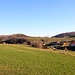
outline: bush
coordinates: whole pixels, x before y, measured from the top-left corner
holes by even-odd
[[[30,44],[30,46],[40,48],[47,48],[43,43],[42,41],[31,41]]]

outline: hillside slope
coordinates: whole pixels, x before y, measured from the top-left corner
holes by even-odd
[[[13,45],[1,44],[0,47],[0,75],[75,75],[75,57],[73,56],[62,54],[55,53],[46,51],[42,51],[39,49],[36,50],[36,48],[28,47],[24,45]]]
[[[53,38],[58,38],[69,37],[75,37],[75,32],[65,32],[67,33],[63,33],[53,36],[51,37]]]
[[[11,44],[22,43],[26,41],[27,41],[27,37],[29,37],[23,34],[13,34],[11,35],[0,35],[0,43],[1,43],[5,42]]]

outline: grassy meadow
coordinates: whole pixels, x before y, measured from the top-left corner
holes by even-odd
[[[70,41],[75,40],[75,36],[74,38],[66,38],[68,37],[60,38],[55,38],[43,37],[27,37],[28,40],[35,41],[40,41],[42,39],[49,41],[48,42],[61,41]]]
[[[0,75],[75,75],[75,56],[70,55],[70,53],[72,54],[72,52],[67,53],[68,54],[64,54],[56,51],[57,53],[54,52],[53,53],[51,49],[47,50],[43,49],[45,50],[42,49],[29,47],[30,46],[20,45],[12,45],[4,44],[0,44]],[[73,52],[73,55],[75,55],[75,52]]]

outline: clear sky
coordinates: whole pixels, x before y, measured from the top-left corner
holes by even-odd
[[[52,36],[57,34],[66,32],[75,31],[75,0],[0,0],[0,32],[1,36],[3,33],[3,35],[8,34],[21,33],[32,36]]]

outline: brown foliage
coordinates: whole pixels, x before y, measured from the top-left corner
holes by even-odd
[[[40,48],[46,48],[48,47],[44,45],[42,41],[31,41],[30,44],[30,46]]]

